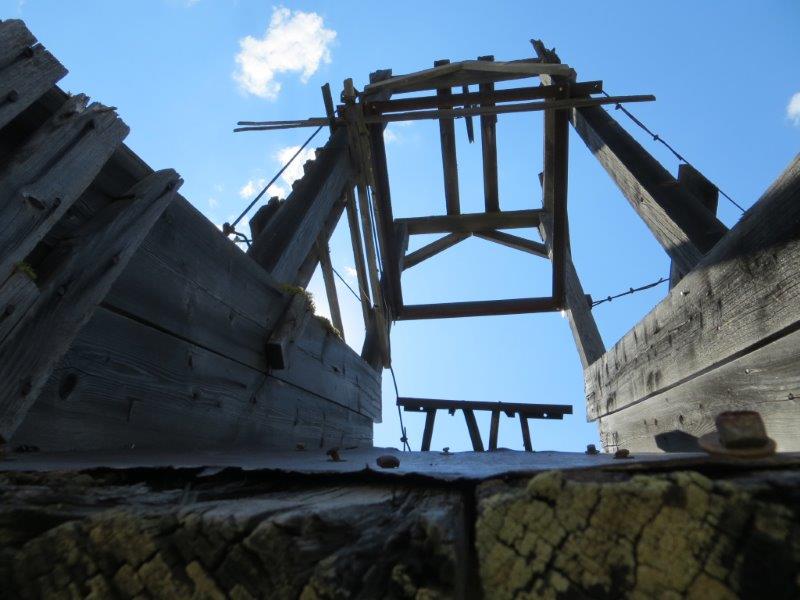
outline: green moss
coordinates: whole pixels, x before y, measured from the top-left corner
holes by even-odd
[[[316,311],[316,306],[314,300],[313,295],[304,288],[297,286],[289,284],[281,284],[281,290],[285,293],[293,295],[303,295],[306,299],[308,303],[312,313]]]
[[[315,318],[322,323],[326,330],[330,333],[342,339],[343,339],[342,333],[335,327],[329,319],[323,316],[319,315],[315,315]]]
[[[26,275],[34,282],[37,278],[37,274],[33,267],[29,263],[22,261],[15,264],[15,270]]]

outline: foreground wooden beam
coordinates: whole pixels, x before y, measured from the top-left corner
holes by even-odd
[[[592,419],[611,414],[676,388],[712,369],[716,369],[800,328],[800,307],[796,292],[800,283],[800,161],[799,155],[739,222],[667,296],[608,352],[585,371],[585,386],[588,416]],[[758,389],[745,389],[753,402],[759,397]]]
[[[66,352],[81,329],[89,320],[96,306],[106,295],[154,224],[174,197],[182,181],[174,171],[166,170],[152,174],[133,187],[124,197],[102,210],[72,237],[61,242],[44,261],[41,270],[45,275],[39,283],[39,292],[26,307],[18,307],[24,315],[0,342],[0,438],[8,440],[21,422],[49,378],[55,365]],[[5,303],[0,295],[0,306]]]
[[[485,208],[487,212],[496,212],[500,211],[498,186],[496,129],[497,115],[480,115],[482,152]],[[480,84],[479,90],[482,95],[491,96],[494,92],[494,83],[489,82]],[[486,101],[481,103],[481,107],[494,107],[494,102]],[[482,56],[478,60],[494,61],[494,56]]]
[[[403,263],[403,268],[408,269],[449,248],[468,238],[472,234],[466,233],[451,233],[422,247],[415,251],[405,256]]]
[[[560,310],[560,305],[551,297],[532,297],[511,299],[427,304],[405,305],[396,320],[413,320],[489,316],[550,312]]]
[[[444,188],[447,214],[452,215],[460,213],[459,187],[456,152],[455,127],[453,118],[439,118],[440,139],[444,181]],[[436,95],[446,104],[447,100],[452,94],[451,88],[437,89]],[[448,64],[450,60],[441,60],[434,63],[436,67]]]
[[[494,242],[504,246],[545,258],[549,258],[548,250],[545,244],[513,235],[498,231],[477,231],[474,235],[479,238]]]
[[[333,270],[330,257],[330,251],[327,239],[318,239],[316,245],[316,250],[323,276],[327,300],[333,326],[338,330],[342,339],[344,340],[344,329]]]
[[[515,414],[522,414],[529,418],[562,420],[564,415],[573,414],[571,405],[553,404],[514,403],[483,401],[472,401],[437,399],[405,397],[400,397],[396,400],[398,405],[408,412],[425,412],[429,410],[481,410],[495,412],[501,412],[512,418]]]
[[[492,213],[471,213],[456,215],[443,215],[397,219],[397,223],[403,223],[407,228],[410,235],[418,234],[449,233],[457,232],[466,233],[474,233],[482,231],[498,229],[510,229],[532,227],[538,227],[543,210],[538,209],[508,211]]]
[[[674,177],[604,110],[598,106],[571,108],[570,119],[576,131],[620,189],[626,198],[676,265],[684,272],[690,271],[700,260],[724,235],[728,229],[691,194],[678,184]],[[537,40],[533,40],[534,47],[540,59],[558,63],[558,57]],[[540,79],[545,86],[558,82],[549,75],[542,75]]]

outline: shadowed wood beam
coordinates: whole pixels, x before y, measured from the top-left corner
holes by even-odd
[[[688,164],[680,164],[678,172],[678,183],[695,196],[712,214],[716,215],[717,211],[719,192],[718,188],[693,167]],[[685,274],[673,262],[671,265],[669,289],[671,289],[676,285]]]
[[[322,272],[328,305],[331,316],[331,320],[334,326],[339,332],[343,340],[345,339],[343,325],[334,276],[327,239],[318,239],[316,245],[316,250]]]
[[[319,258],[316,245],[315,243],[297,273],[297,275],[292,283],[296,286],[303,288],[308,286],[319,264]],[[345,208],[345,196],[335,203],[319,235],[319,239],[329,240],[333,234]]]
[[[25,313],[0,342],[0,438],[9,439],[43,388],[56,364],[66,352],[79,332],[89,320],[95,308],[106,295],[154,224],[174,197],[182,181],[173,170],[165,170],[150,175],[131,188],[125,196],[102,210],[71,237],[59,243],[42,263],[40,270],[46,274],[38,284],[39,293],[28,307],[18,307]]]
[[[496,300],[425,304],[405,305],[396,320],[413,320],[470,317],[548,312],[559,310],[559,305],[550,297],[534,297],[532,298],[523,298]]]
[[[439,118],[439,124],[445,195],[447,214],[452,215],[460,213],[460,205],[455,133],[454,118]],[[436,96],[445,101],[453,94],[450,87],[437,89]],[[435,62],[433,66],[438,67],[447,64],[451,61],[444,59]]]
[[[532,446],[530,433],[528,421],[528,417],[520,412],[518,415],[518,417],[520,424],[523,441],[524,450],[528,452],[532,452]]]
[[[426,417],[421,447],[421,451],[429,451],[430,449],[436,413],[436,409],[430,409],[426,411]]]
[[[539,256],[545,258],[550,258],[547,248],[545,244],[523,238],[503,232],[497,231],[480,231],[473,233],[476,237],[490,241],[518,250]]]
[[[497,450],[497,446],[499,430],[500,412],[499,410],[493,410],[491,413],[490,430],[489,445],[488,447],[489,451],[493,451]]]
[[[726,227],[688,191],[678,184],[674,177],[602,108],[597,106],[570,109],[570,119],[576,131],[620,189],[625,197],[679,269],[685,272],[690,271],[727,231]],[[556,54],[546,49],[540,40],[531,40],[540,59],[553,63],[560,62]],[[546,86],[557,82],[549,75],[541,75],[540,79]]]
[[[552,295],[560,307],[565,307],[566,286],[565,281],[566,259],[568,246],[567,213],[568,153],[568,135],[569,131],[568,111],[562,110],[545,111],[544,143],[545,147],[543,176],[544,208],[552,217],[552,226],[549,237],[552,266]]]
[[[465,408],[463,411],[469,434],[474,451],[483,453],[484,449],[476,419],[473,410]]]
[[[485,208],[487,212],[495,212],[500,211],[498,191],[497,149],[496,140],[496,125],[497,119],[496,115],[480,115],[484,190]],[[489,96],[494,93],[494,85],[491,81],[479,85],[479,92],[483,95]],[[488,101],[482,101],[480,107],[494,107],[494,102]],[[482,56],[478,60],[489,61],[494,61],[494,56]]]
[[[612,348],[584,372],[587,411],[592,419],[613,413],[673,389],[705,373],[737,359],[800,328],[800,308],[796,290],[800,288],[800,182],[800,155],[790,165],[708,255],[671,290],[665,298]]]
[[[471,213],[455,215],[443,215],[397,219],[397,222],[405,224],[410,235],[419,234],[446,233],[456,232],[467,233],[474,233],[487,230],[538,227],[543,210],[538,209],[530,209],[528,210],[506,211],[494,213]]]
[[[408,412],[424,412],[430,409],[454,411],[468,409],[472,410],[493,411],[501,412],[510,417],[517,413],[526,415],[527,418],[561,420],[565,414],[572,414],[572,405],[553,404],[513,403],[490,401],[472,401],[437,399],[405,397],[401,397],[396,400],[398,405]]]
[[[371,302],[369,294],[369,283],[364,256],[364,252],[355,197],[353,189],[349,188],[346,193],[346,207],[349,231],[351,239],[351,243],[354,259],[360,298],[362,309],[364,324],[366,328],[370,320]]]
[[[24,259],[65,214],[92,181],[127,134],[129,129],[117,116],[113,110],[97,103],[87,104],[88,98],[82,94],[67,99],[59,110],[43,125],[36,130],[16,153],[16,159],[7,163],[0,174],[0,281],[4,281],[11,273],[15,265]]]
[[[472,234],[466,233],[451,233],[422,247],[415,251],[406,255],[403,264],[404,269],[410,268],[468,238]]]
[[[291,347],[302,335],[305,328],[313,315],[313,309],[307,296],[303,293],[293,293],[290,298],[283,313],[271,333],[265,348],[267,365],[269,369],[286,370],[290,365]]]

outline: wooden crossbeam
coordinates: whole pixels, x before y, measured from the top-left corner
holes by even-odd
[[[466,233],[451,233],[422,247],[415,251],[406,255],[403,264],[403,269],[408,269],[468,238],[472,234]]]
[[[330,251],[327,239],[319,238],[316,243],[316,251],[319,261],[323,277],[326,293],[327,300],[333,326],[338,330],[343,340],[345,335],[333,270],[330,257]]]
[[[487,212],[496,212],[500,210],[499,202],[497,156],[496,131],[497,116],[488,114],[480,116],[484,192],[485,208]],[[485,96],[492,96],[494,91],[494,83],[488,82],[479,85],[479,92]],[[482,101],[480,107],[492,107],[496,104],[492,101]],[[482,56],[478,60],[489,61],[494,61],[494,56]]]
[[[166,170],[152,174],[131,188],[125,196],[102,210],[73,236],[59,243],[45,259],[41,270],[48,275],[38,282],[39,293],[31,298],[32,302],[28,307],[18,307],[23,315],[0,342],[0,438],[9,439],[43,388],[55,366],[70,346],[78,333],[89,320],[98,303],[104,298],[154,224],[174,197],[182,181],[174,171]]]
[[[460,213],[459,189],[457,163],[454,119],[445,117],[439,120],[441,150],[444,180],[444,188],[447,214],[452,215]],[[447,98],[452,95],[452,90],[448,87],[437,89],[436,96],[446,102]],[[451,61],[445,59],[434,62],[435,67],[447,64]]]
[[[410,235],[420,234],[451,233],[455,232],[468,233],[499,229],[513,229],[531,227],[538,227],[543,210],[538,209],[527,209],[529,210],[507,211],[492,213],[469,213],[457,215],[443,215],[397,219],[397,222],[405,224]]]
[[[598,106],[575,106],[570,110],[570,119],[576,131],[620,189],[625,197],[670,257],[683,272],[689,272],[698,262],[724,235],[728,229],[689,192],[679,185],[675,178],[604,110]],[[558,55],[546,49],[540,40],[531,40],[540,59],[557,63]],[[560,81],[544,74],[539,77],[544,85],[551,85]]]
[[[429,410],[467,410],[494,411],[503,413],[510,417],[521,413],[528,418],[538,419],[561,420],[564,415],[573,414],[571,405],[553,404],[513,403],[484,401],[473,401],[438,399],[403,397],[398,397],[397,404],[407,412],[425,412]]]
[[[424,304],[405,305],[396,319],[401,320],[412,320],[487,316],[549,312],[560,310],[560,305],[551,297],[532,297],[511,299]]]
[[[484,448],[475,416],[473,410],[468,408],[464,408],[463,411],[469,434],[474,451],[479,452],[483,452]]]
[[[497,243],[504,246],[545,258],[549,258],[548,250],[545,244],[503,232],[493,231],[480,231],[473,233],[476,237]]]

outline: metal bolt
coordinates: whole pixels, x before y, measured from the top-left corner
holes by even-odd
[[[12,103],[16,102],[19,98],[19,92],[15,90],[11,90],[6,96],[6,101]]]

